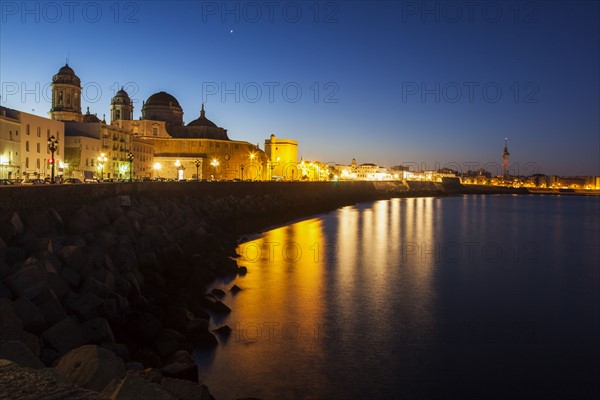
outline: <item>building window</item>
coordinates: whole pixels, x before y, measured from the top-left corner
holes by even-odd
[[[13,140],[12,135],[12,130],[10,130],[9,133],[9,140],[12,141]]]
[[[26,143],[26,151],[29,151],[29,141],[26,141],[25,145]]]
[[[40,164],[41,166],[40,161],[39,157],[36,161],[36,169],[40,169]]]
[[[29,158],[27,157],[25,161],[25,164],[26,168],[29,168]]]
[[[30,135],[30,126],[28,123],[26,126],[26,135]]]
[[[41,149],[40,148],[40,143],[37,143],[36,145],[36,149],[39,154]]]
[[[47,129],[47,139],[50,138],[50,129]]]
[[[37,137],[41,137],[41,128],[39,127],[37,127]]]

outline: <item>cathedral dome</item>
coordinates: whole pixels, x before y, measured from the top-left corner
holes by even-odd
[[[167,106],[181,108],[181,107],[176,98],[168,93],[161,91],[150,96],[145,103],[146,106]]]
[[[200,117],[194,120],[187,124],[187,126],[194,127],[206,127],[217,128],[217,125],[205,117],[204,103],[202,106]]]
[[[130,98],[127,93],[122,87],[115,95],[111,100],[111,104],[130,104],[131,102]]]
[[[173,126],[183,126],[183,110],[175,97],[165,92],[158,92],[149,97],[142,107],[142,119],[147,120],[155,120],[167,122],[168,125]]]
[[[53,83],[62,83],[69,84],[77,86],[80,86],[80,79],[75,73],[73,69],[67,64],[65,64],[52,79]]]
[[[67,64],[61,68],[60,69],[58,73],[60,75],[75,75],[75,73],[73,69]]]

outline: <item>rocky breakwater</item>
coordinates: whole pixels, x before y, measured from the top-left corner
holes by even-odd
[[[378,191],[326,189],[296,193],[280,190],[264,194],[205,196],[136,194],[127,198],[111,197],[85,205],[4,210],[0,214],[0,398],[23,399],[54,398],[102,398],[211,399],[208,389],[198,381],[197,367],[191,356],[193,349],[218,346],[218,337],[231,331],[225,326],[210,331],[210,316],[230,312],[229,308],[219,300],[221,293],[206,293],[207,287],[216,277],[246,272],[234,259],[238,235],[295,218],[378,197]]]

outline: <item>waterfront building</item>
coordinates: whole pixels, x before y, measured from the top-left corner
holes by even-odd
[[[365,163],[357,165],[356,159],[352,159],[351,165],[344,165],[336,164],[335,168],[339,174],[338,177],[341,180],[363,180],[376,181],[398,179],[401,175],[387,170],[387,168],[371,163]],[[404,178],[404,174],[402,174],[402,178]]]
[[[183,119],[183,110],[176,98],[167,92],[159,92],[152,95],[143,103],[141,120],[115,119],[111,124],[130,130],[139,141],[154,147],[153,167],[145,174],[154,178],[180,179],[211,179],[226,180],[243,179],[262,180],[267,178],[267,158],[264,152],[249,142],[232,140],[228,137],[227,130],[218,126],[206,117],[205,105],[202,103],[199,117],[184,126]],[[120,93],[121,98],[127,94]]]
[[[64,137],[65,125],[61,122],[20,111],[18,113],[21,129],[21,143],[20,147],[21,169],[22,178],[37,177],[42,179],[51,176],[52,162],[55,166],[55,175],[59,176],[63,174],[65,165],[64,152]],[[48,139],[53,135],[58,141],[57,149],[54,154],[54,160],[48,147]]]
[[[16,179],[20,178],[20,174],[21,160],[20,156],[21,152],[21,128],[18,111],[0,106],[0,179]]]
[[[270,170],[270,175],[271,179],[280,180],[295,180],[300,178],[298,171],[298,145],[297,141],[291,139],[277,138],[273,133],[269,139],[265,140],[265,152],[267,157]]]
[[[509,163],[508,165],[509,157],[510,153],[508,152],[507,145],[507,138],[505,138],[505,144],[504,149],[502,154],[503,160],[503,176],[504,178],[508,178],[508,169]]]

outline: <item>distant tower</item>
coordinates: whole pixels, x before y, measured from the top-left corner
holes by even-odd
[[[53,76],[52,83],[52,107],[49,114],[52,119],[62,121],[75,121],[80,122],[84,119],[81,110],[81,85],[80,78],[76,76],[73,70],[67,64],[61,68],[57,74]]]
[[[503,160],[503,175],[505,178],[508,177],[508,161],[510,153],[508,152],[507,145],[507,138],[505,138],[505,144],[504,149],[502,154]]]
[[[111,124],[119,120],[133,120],[133,108],[132,103],[126,91],[122,87],[111,100],[110,110],[111,112]]]

